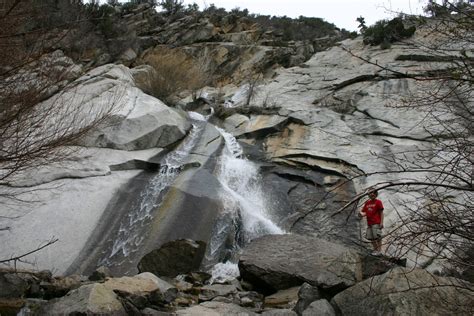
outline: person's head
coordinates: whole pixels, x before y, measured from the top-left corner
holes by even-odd
[[[371,190],[368,193],[369,198],[373,200],[377,198],[376,197],[378,196],[378,194],[377,190],[373,190],[375,189]]]

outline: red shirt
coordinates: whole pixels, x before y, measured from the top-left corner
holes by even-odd
[[[373,200],[369,199],[370,200],[366,201],[363,207],[362,212],[366,212],[367,223],[368,225],[381,224],[381,215],[384,208],[382,203],[381,201],[377,199]]]

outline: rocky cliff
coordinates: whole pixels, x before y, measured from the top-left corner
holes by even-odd
[[[146,4],[115,11],[124,32],[81,52],[73,48],[81,43],[70,42],[43,58],[67,75],[37,103],[39,108],[59,108],[31,126],[41,126],[44,131],[55,131],[64,126],[80,126],[99,113],[107,114],[72,142],[62,145],[63,159],[22,169],[1,180],[0,258],[16,267],[52,270],[55,276],[22,271],[20,276],[10,270],[0,272],[1,297],[10,298],[6,307],[16,310],[23,306],[51,314],[77,313],[150,314],[160,311],[186,315],[255,313],[283,315],[391,313],[399,316],[414,310],[419,314],[470,314],[473,300],[472,284],[450,277],[436,277],[429,273],[453,275],[452,265],[433,257],[456,249],[432,249],[429,240],[411,240],[419,248],[397,244],[409,223],[402,222],[411,208],[439,211],[442,206],[424,191],[405,189],[411,185],[420,185],[440,174],[453,176],[450,168],[438,172],[438,166],[460,165],[462,170],[471,170],[470,152],[459,162],[451,160],[453,143],[473,137],[458,136],[465,127],[459,116],[472,123],[472,97],[463,103],[468,111],[448,111],[452,95],[438,107],[415,107],[406,102],[419,93],[452,87],[436,74],[446,74],[457,60],[472,61],[472,42],[458,40],[444,58],[429,58],[425,46],[440,40],[421,26],[410,41],[394,43],[389,49],[365,45],[361,37],[339,41],[328,47],[315,47],[321,40],[282,43],[282,39],[247,18],[229,14],[211,16],[197,13],[166,19]],[[187,60],[205,62],[204,73],[214,78],[195,91],[184,89],[173,94],[168,104],[150,94],[148,81],[166,75],[144,63],[163,53],[164,48],[185,53]],[[365,223],[356,216],[357,203],[368,187],[380,187],[379,197],[385,205],[385,231],[384,258],[369,256],[370,242],[364,238]],[[192,274],[197,266],[212,274],[230,262],[239,263],[240,279],[217,285],[216,276]],[[472,201],[472,174],[470,186],[445,198],[468,207]],[[40,61],[6,79],[33,77],[36,81],[45,64]],[[35,141],[39,136],[19,129],[13,135]],[[94,281],[100,266],[107,266],[107,274]],[[98,33],[82,38],[87,43],[98,41]],[[28,254],[48,241],[54,241],[49,247]],[[89,281],[82,277],[63,278],[59,275],[90,275]],[[444,299],[450,301],[446,309],[438,305]],[[173,273],[162,272],[168,264]],[[341,38],[335,30],[332,40]],[[248,182],[239,180],[249,173]],[[23,300],[36,297],[46,301]],[[227,162],[234,168],[223,170]]]

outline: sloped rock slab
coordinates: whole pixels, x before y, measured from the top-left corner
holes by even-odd
[[[273,292],[277,290],[284,289],[307,282],[331,293],[337,292],[353,285],[361,279],[361,260],[358,254],[354,251],[341,245],[333,243],[317,238],[298,235],[268,235],[252,241],[244,250],[239,261],[240,273],[244,280],[249,281],[264,292]]]
[[[365,280],[346,290],[336,295],[331,301],[332,305],[344,315],[472,315],[474,308],[474,286],[469,283],[453,278],[435,276],[426,271],[421,269],[396,268],[384,274]]]

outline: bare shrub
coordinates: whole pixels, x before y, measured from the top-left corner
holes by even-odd
[[[153,67],[157,71],[151,77],[149,81],[149,88],[145,92],[150,94],[167,103],[172,103],[172,98],[175,94],[184,90],[189,90],[195,93],[198,89],[203,87],[206,83],[206,78],[205,71],[200,65],[199,61],[189,56],[181,50],[177,49],[172,49],[164,47],[160,47],[145,57],[145,62]]]

